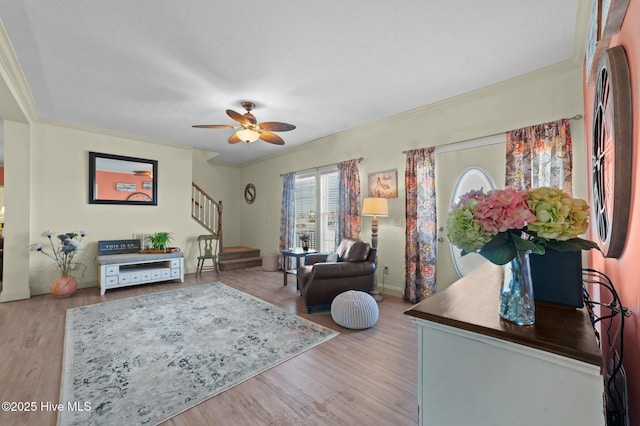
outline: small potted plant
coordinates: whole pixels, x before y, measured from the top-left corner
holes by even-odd
[[[168,249],[168,245],[172,239],[171,234],[167,232],[157,232],[147,238],[150,245],[150,249],[157,251],[164,252]]]
[[[304,251],[308,251],[309,249],[310,234],[306,233],[305,234],[301,234],[300,237],[299,236],[301,242],[302,248]]]

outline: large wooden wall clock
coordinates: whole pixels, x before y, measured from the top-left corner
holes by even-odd
[[[631,192],[632,155],[632,103],[628,61],[624,48],[619,45],[604,51],[600,57],[595,90],[592,135],[592,170],[593,216],[599,245],[606,257],[619,257],[625,245],[629,216]]]

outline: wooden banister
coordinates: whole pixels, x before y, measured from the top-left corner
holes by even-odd
[[[219,247],[223,248],[222,214],[223,208],[222,201],[216,201],[201,188],[196,184],[192,182],[192,203],[191,208],[192,218],[212,233],[218,234],[219,240]]]

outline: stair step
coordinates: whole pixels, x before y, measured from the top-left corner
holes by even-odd
[[[260,249],[242,246],[235,246],[231,247],[225,247],[219,252],[218,256],[219,262],[230,260],[251,258],[260,257]]]
[[[258,266],[262,266],[262,259],[261,255],[256,257],[251,257],[235,259],[227,260],[219,260],[219,266],[221,271],[226,271],[230,270],[241,269]]]

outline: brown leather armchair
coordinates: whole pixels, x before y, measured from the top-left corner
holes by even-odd
[[[298,267],[297,272],[297,278],[298,288],[307,307],[308,312],[312,313],[314,306],[323,305],[329,305],[338,294],[348,290],[357,290],[370,292],[374,285],[374,276],[376,268],[376,249],[371,247],[370,244],[354,238],[345,238],[341,242],[336,251],[338,255],[338,262],[326,262],[328,254],[310,254],[305,257],[305,265]]]

